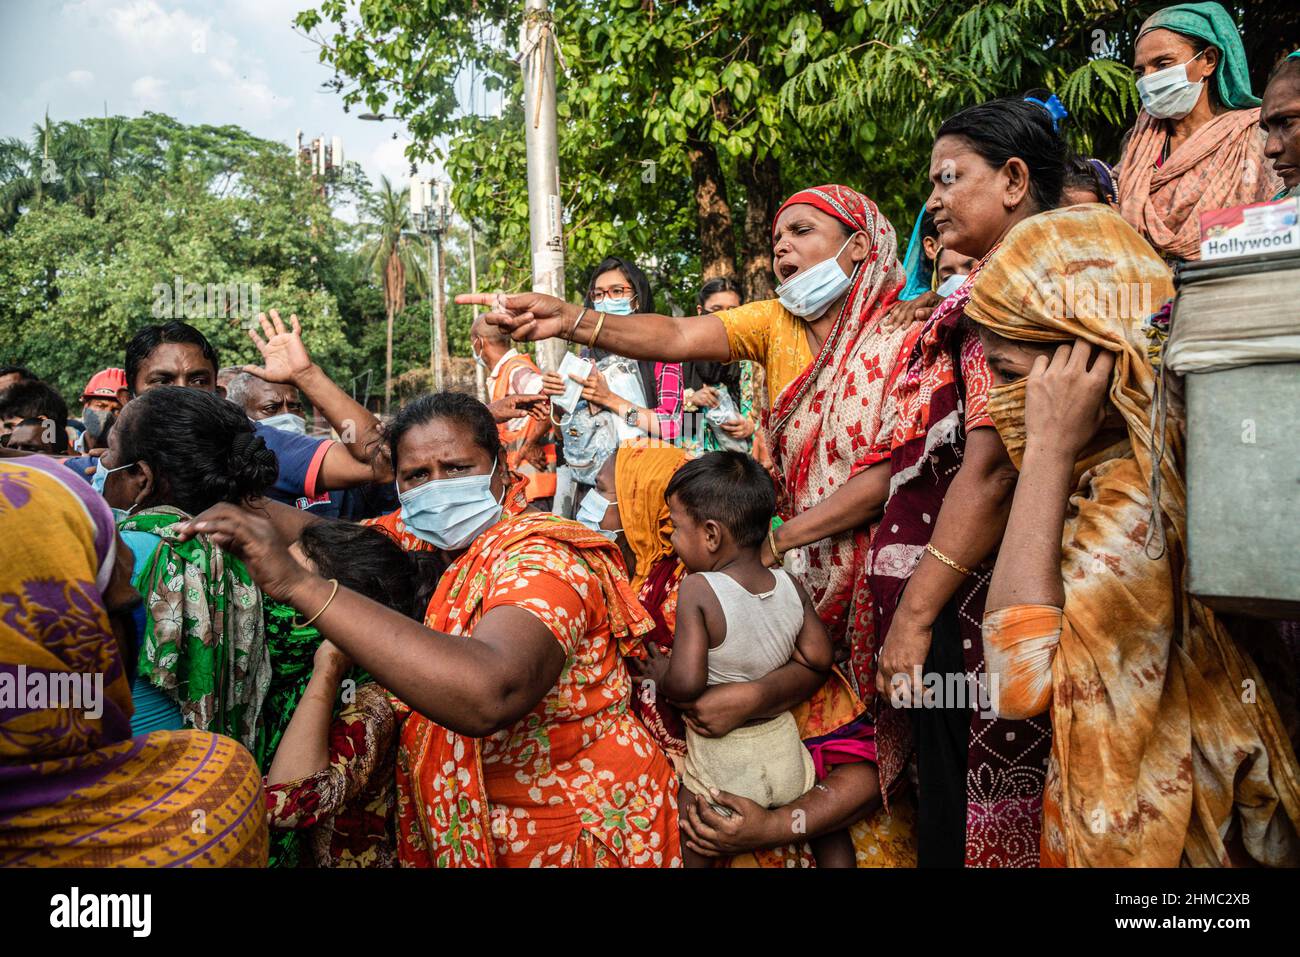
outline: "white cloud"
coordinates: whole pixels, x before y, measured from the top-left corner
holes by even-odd
[[[83,69],[77,69],[69,72],[65,78],[67,82],[76,86],[83,87],[90,86],[94,81],[94,75],[91,71]]]
[[[156,110],[162,108],[166,101],[166,89],[168,82],[152,76],[147,75],[137,78],[131,85],[131,94],[143,109]]]

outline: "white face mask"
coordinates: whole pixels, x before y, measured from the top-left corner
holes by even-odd
[[[475,350],[471,343],[471,348],[474,360],[477,365],[482,368],[487,369],[487,363],[481,351]]]
[[[955,293],[966,280],[969,276],[965,274],[952,274],[937,287],[936,294],[941,297],[945,298]]]
[[[602,528],[600,524],[610,506],[616,505],[618,501],[609,501],[593,488],[583,499],[576,516],[578,522],[612,541],[615,539],[619,530],[610,530]]]
[[[1189,81],[1185,67],[1200,56],[1203,51],[1187,61],[1147,75],[1137,80],[1137,89],[1144,109],[1153,117],[1159,119],[1181,119],[1190,113],[1198,101],[1204,85],[1203,81]]]
[[[284,413],[259,420],[264,426],[299,435],[305,435],[307,430],[304,418],[292,413]]]
[[[851,235],[835,255],[797,274],[779,286],[776,291],[783,306],[794,315],[803,318],[819,318],[831,302],[847,289],[852,280],[851,275],[845,274],[838,262],[838,257],[852,239]]]

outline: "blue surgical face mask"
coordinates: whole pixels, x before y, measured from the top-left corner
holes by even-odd
[[[263,425],[268,427],[298,435],[306,435],[306,423],[304,418],[292,413],[284,413],[259,420]]]
[[[106,468],[103,463],[101,458],[97,458],[95,472],[91,480],[91,484],[95,491],[103,496],[106,480],[109,474],[124,469],[132,467],[135,463],[131,463],[111,469]]]
[[[776,289],[780,302],[790,313],[802,318],[819,318],[830,303],[845,291],[852,281],[851,275],[845,274],[838,262],[838,257],[852,239],[851,235],[835,255],[797,274]]]
[[[577,521],[588,528],[597,532],[612,541],[616,539],[619,530],[610,530],[602,528],[600,524],[610,506],[616,505],[618,501],[609,501],[593,488],[583,499],[576,516]]]
[[[499,500],[491,493],[491,483],[496,467],[494,463],[491,473],[430,481],[399,493],[402,521],[413,534],[443,551],[456,551],[466,547],[481,533],[500,519],[504,497]]]
[[[119,525],[128,518],[137,506],[134,502],[130,509],[122,509],[110,506],[115,525]]]
[[[938,296],[945,298],[956,292],[968,277],[966,274],[952,274],[939,285],[935,291]]]
[[[594,307],[596,311],[616,315],[630,315],[632,312],[631,298],[613,299],[606,297],[599,302],[594,303]]]

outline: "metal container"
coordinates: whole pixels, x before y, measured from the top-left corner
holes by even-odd
[[[1300,257],[1286,256],[1191,264],[1180,268],[1168,355],[1176,355],[1175,345],[1198,344],[1202,363],[1208,363],[1206,347],[1223,350],[1210,371],[1187,372],[1185,379],[1187,418],[1186,457],[1189,591],[1217,611],[1271,618],[1300,619],[1300,361],[1268,361],[1295,357],[1293,336],[1300,336]],[[1209,328],[1238,330],[1217,340],[1206,333]]]

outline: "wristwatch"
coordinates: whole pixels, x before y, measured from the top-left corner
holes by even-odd
[[[635,428],[639,427],[639,410],[635,405],[630,403],[628,409],[624,415],[624,421],[630,427]]]

